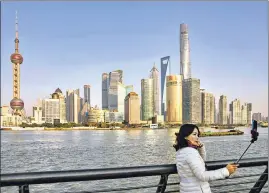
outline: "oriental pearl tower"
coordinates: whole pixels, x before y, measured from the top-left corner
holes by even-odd
[[[18,28],[18,23],[17,10],[16,12],[15,31],[15,38],[14,43],[15,41],[15,53],[13,53],[10,57],[10,59],[13,64],[13,98],[10,102],[10,106],[13,110],[13,114],[15,115],[19,115],[21,116],[23,112],[22,111],[24,107],[24,103],[22,99],[20,99],[20,65],[21,65],[23,61],[23,57],[22,56],[19,52],[19,47]]]

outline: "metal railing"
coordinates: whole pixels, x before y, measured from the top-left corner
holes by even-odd
[[[30,193],[29,185],[39,184],[58,183],[68,182],[83,181],[105,180],[110,179],[132,178],[135,177],[160,176],[159,184],[146,185],[142,186],[117,188],[111,189],[96,190],[87,191],[93,193],[94,192],[114,192],[143,189],[150,188],[157,188],[156,193],[173,192],[178,192],[178,186],[176,190],[165,191],[167,186],[178,185],[178,182],[174,183],[168,183],[168,176],[177,173],[176,164],[169,164],[165,165],[144,166],[132,167],[113,168],[99,169],[74,170],[60,171],[49,171],[41,172],[21,173],[17,173],[1,174],[1,187],[12,186],[19,186],[19,193]],[[240,162],[240,168],[262,166],[266,166],[265,171],[261,174],[257,174],[261,177],[257,180],[253,181],[248,181],[226,184],[224,185],[229,186],[246,183],[255,183],[252,189],[248,189],[249,193],[256,193],[260,192],[266,183],[268,179],[268,158],[264,157],[263,158],[247,159],[242,159]],[[217,169],[224,167],[229,163],[236,161],[234,160],[223,160],[221,161],[210,161],[206,162],[207,168],[208,170],[212,170]],[[246,175],[229,178],[228,181],[235,178],[252,177],[258,175],[250,174],[252,175]],[[224,186],[223,184],[219,185],[211,186],[213,188]],[[231,192],[242,191],[234,189],[228,191]]]

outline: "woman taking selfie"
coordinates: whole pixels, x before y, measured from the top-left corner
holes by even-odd
[[[208,181],[216,180],[219,179],[223,179],[234,173],[238,165],[233,164],[229,164],[225,167],[217,170],[206,171],[205,163],[206,155],[205,147],[199,140],[200,133],[199,129],[196,125],[190,124],[185,124],[181,126],[179,133],[176,133],[176,142],[174,146],[176,150],[176,160],[177,170],[179,175],[180,187],[180,193],[211,193],[211,190]]]

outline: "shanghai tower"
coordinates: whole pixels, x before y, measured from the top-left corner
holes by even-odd
[[[191,71],[190,54],[190,48],[188,32],[188,28],[187,24],[183,24],[185,23],[181,24],[180,25],[180,74],[183,75],[183,79],[187,79],[191,78]]]

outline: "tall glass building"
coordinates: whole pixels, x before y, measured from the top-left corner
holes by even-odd
[[[183,79],[183,123],[192,123],[194,124],[201,123],[201,103],[200,84],[200,79],[192,78],[188,79]]]
[[[150,78],[154,79],[153,80],[153,97],[154,103],[153,101],[154,108],[153,106],[154,115],[160,115],[160,110],[159,108],[160,104],[160,100],[159,85],[159,72],[155,65],[154,63],[154,65],[150,72]]]
[[[87,102],[89,105],[90,107],[91,103],[90,92],[91,86],[89,85],[84,85],[84,103],[80,104],[82,105]]]
[[[181,24],[180,25],[180,74],[183,75],[183,79],[187,79],[191,78],[191,71],[190,54],[190,45],[189,41],[188,28],[187,24],[183,24],[185,23]]]
[[[142,79],[141,82],[141,119],[145,121],[146,121],[150,119],[154,116],[153,107],[153,79]]]
[[[182,122],[182,76],[180,75],[170,75],[166,77],[166,102],[167,106],[166,115],[167,116],[166,120],[169,122],[171,122],[181,124]]]
[[[221,95],[219,101],[219,119],[218,123],[222,125],[224,125],[228,123],[227,120],[228,113],[227,110],[227,97],[223,95]]]
[[[165,115],[163,116],[166,117],[165,113],[166,109],[166,98],[165,100],[166,94],[165,94],[166,92],[166,87],[165,85],[167,73],[167,68],[169,64],[169,68],[170,70],[168,71],[171,71],[170,56],[166,56],[166,57],[161,58],[161,115]]]
[[[108,109],[108,97],[109,81],[109,77],[107,73],[103,73],[102,76],[102,109]]]

